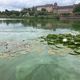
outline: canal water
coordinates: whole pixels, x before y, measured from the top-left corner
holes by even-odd
[[[72,55],[68,54],[73,51],[72,50],[66,47],[64,47],[60,49],[55,47],[54,45],[50,46],[45,42],[41,42],[40,36],[46,36],[49,34],[71,34],[75,35],[80,33],[80,21],[60,21],[51,19],[47,20],[43,19],[36,20],[32,19],[0,19],[0,80],[80,80],[80,57],[79,55],[75,56],[76,55]]]

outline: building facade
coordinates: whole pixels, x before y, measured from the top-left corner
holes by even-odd
[[[36,7],[37,11],[41,11],[42,9],[46,9],[46,11],[51,12],[53,12],[53,4],[45,4],[47,5],[37,6]]]
[[[69,6],[58,6],[57,11],[58,14],[64,14],[64,13],[68,14],[72,14],[73,12],[73,6],[71,5]]]
[[[36,7],[37,11],[41,11],[43,8],[46,9],[47,12],[51,12],[59,14],[69,13],[72,14],[73,13],[73,9],[74,5],[64,6],[58,6],[57,3],[54,3],[54,5],[52,4],[48,4],[40,6],[38,6]]]

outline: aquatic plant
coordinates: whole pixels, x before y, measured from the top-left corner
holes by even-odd
[[[80,34],[76,35],[66,34],[50,34],[48,35],[44,38],[43,39],[48,42],[46,43],[49,45],[54,45],[63,44],[63,46],[67,46],[69,48],[73,49],[74,52],[78,54],[80,54]],[[41,38],[42,38],[42,37],[41,36]]]

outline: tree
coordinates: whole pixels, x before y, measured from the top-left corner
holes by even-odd
[[[28,13],[32,15],[33,12],[32,12],[31,8],[23,8],[20,13],[22,16],[27,14]]]
[[[38,15],[45,15],[43,16],[47,15],[47,10],[44,8],[42,8],[41,11],[38,11]]]
[[[5,12],[6,15],[10,15],[9,12],[10,11],[6,9]]]
[[[35,11],[33,12],[37,11],[35,7],[32,7],[32,11]]]
[[[21,15],[23,15],[27,13],[28,11],[28,9],[27,8],[23,8],[21,11]]]
[[[76,5],[75,6],[73,10],[73,13],[80,13],[80,3]]]
[[[44,8],[42,8],[41,11],[46,12],[46,9]]]

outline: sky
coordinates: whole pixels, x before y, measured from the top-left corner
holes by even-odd
[[[70,5],[76,3],[76,4],[80,2],[80,0],[0,0],[0,11],[2,11],[6,9],[11,10],[19,10],[23,8],[31,7],[39,5],[50,4],[54,4],[56,1],[58,4],[59,5]]]

